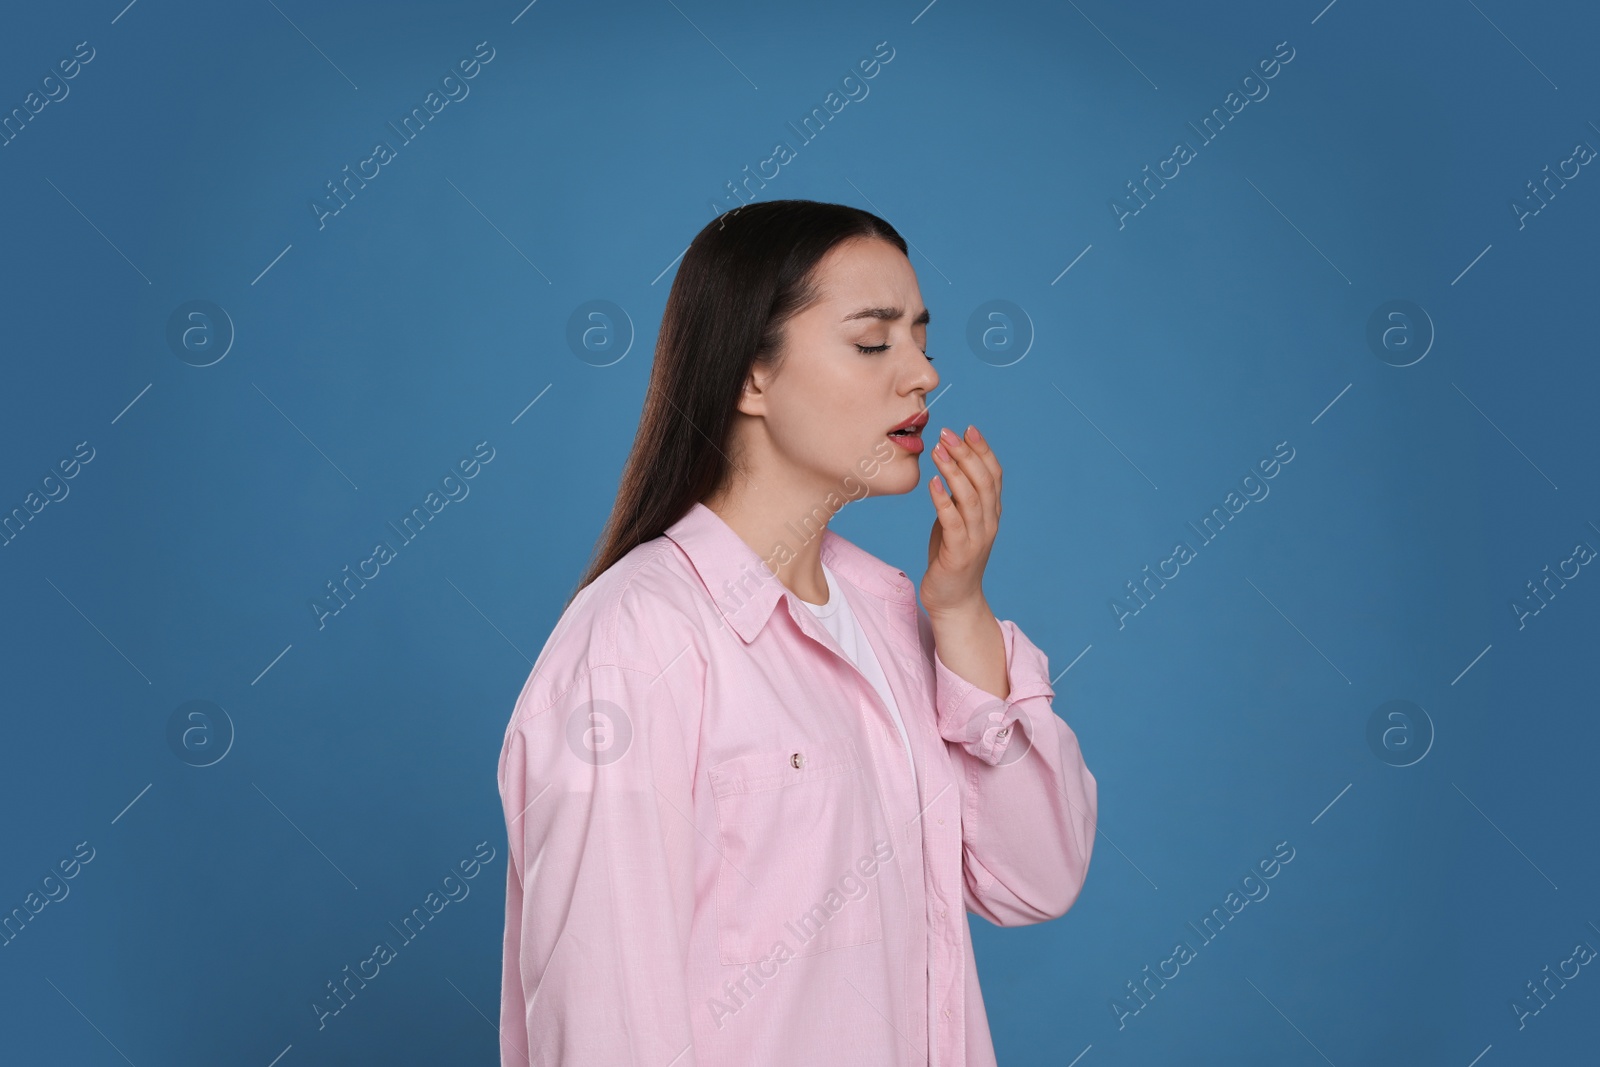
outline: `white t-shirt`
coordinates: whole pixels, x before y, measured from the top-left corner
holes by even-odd
[[[799,598],[833,636],[850,660],[858,667],[881,696],[902,736],[905,745],[914,783],[916,778],[912,752],[899,709],[880,664],[866,636],[860,627],[832,571],[823,564],[823,569],[829,592],[828,602],[822,605],[814,604]]]

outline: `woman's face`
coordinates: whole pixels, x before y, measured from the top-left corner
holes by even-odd
[[[755,455],[761,456],[752,472],[755,483],[777,481],[783,495],[798,494],[807,506],[831,492],[852,498],[910,492],[921,480],[919,443],[936,444],[937,424],[931,424],[914,436],[891,438],[888,433],[909,418],[921,415],[940,378],[926,357],[928,312],[922,301],[916,276],[906,256],[885,240],[855,238],[840,243],[819,261],[813,276],[821,299],[786,323],[783,354],[775,376],[758,366],[751,374],[757,386],[746,391],[739,410],[759,417],[751,426]]]

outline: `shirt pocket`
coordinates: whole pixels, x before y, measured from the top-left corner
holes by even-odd
[[[722,964],[752,963],[789,954],[803,957],[884,938],[877,874],[885,853],[874,850],[865,778],[854,745],[848,737],[753,752],[721,762],[709,769],[722,854],[717,883],[718,954]]]

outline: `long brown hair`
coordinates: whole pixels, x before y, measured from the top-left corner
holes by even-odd
[[[639,425],[608,521],[585,572],[566,603],[639,544],[659,536],[695,504],[716,492],[731,474],[726,453],[738,399],[753,365],[775,368],[782,354],[783,326],[819,298],[813,275],[819,260],[838,243],[855,237],[887,240],[905,254],[908,244],[889,223],[876,215],[850,206],[806,200],[777,200],[746,205],[712,220],[697,234],[684,255],[666,301]]]

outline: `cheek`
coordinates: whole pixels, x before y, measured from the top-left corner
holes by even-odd
[[[821,361],[806,368],[810,374],[790,376],[791,387],[802,386],[782,398],[782,413],[772,423],[779,447],[800,463],[820,471],[843,473],[859,469],[861,463],[883,462],[886,452],[891,459],[895,454],[884,435],[891,424],[910,411],[911,404],[903,400],[896,404],[888,365],[848,356],[831,366]]]
[[[820,394],[801,403],[787,405],[781,415],[769,417],[769,427],[778,449],[798,463],[823,469],[835,466],[839,457],[859,450],[860,424],[851,417],[839,397]]]
[[[858,452],[870,448],[886,431],[888,426],[896,417],[885,403],[873,401],[877,394],[859,385],[855,391],[836,398],[830,409],[824,413],[824,419],[833,429],[836,439]]]
[[[857,406],[843,400],[836,400],[818,411],[810,432],[818,458],[826,457],[828,468],[852,467],[869,453],[874,440],[873,423],[856,410]]]
[[[888,444],[882,434],[888,423],[881,407],[871,407],[861,402],[861,398],[835,395],[820,401],[805,419],[790,428],[787,444],[805,464],[823,472],[843,474],[858,470],[862,463],[872,463],[875,454],[882,463],[880,442]]]

